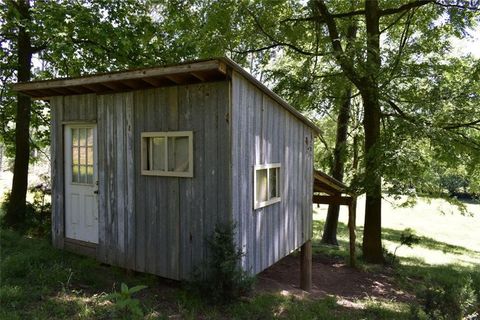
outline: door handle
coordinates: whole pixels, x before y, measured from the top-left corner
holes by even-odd
[[[98,194],[99,192],[100,191],[96,190],[92,192],[95,194]]]

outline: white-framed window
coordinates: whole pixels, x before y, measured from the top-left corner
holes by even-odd
[[[280,175],[281,163],[272,163],[274,164],[254,165],[254,209],[258,209],[280,201],[281,200],[280,189]]]
[[[181,177],[193,177],[193,131],[170,131],[168,132],[143,132],[141,135],[141,163],[142,161],[141,173],[144,175]]]

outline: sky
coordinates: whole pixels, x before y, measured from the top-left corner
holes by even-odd
[[[480,26],[477,26],[477,28],[469,31],[470,37],[462,39],[456,38],[452,38],[453,55],[460,55],[470,53],[476,58],[480,58]]]

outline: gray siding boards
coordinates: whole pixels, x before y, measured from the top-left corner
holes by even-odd
[[[64,244],[64,168],[63,133],[63,127],[62,123],[63,119],[63,109],[64,97],[62,96],[51,97],[50,103],[51,109],[51,157],[52,165],[51,163],[52,195],[52,241],[54,246],[63,250]]]
[[[65,242],[75,250],[75,242],[64,240],[64,128],[66,124],[97,123],[98,169],[98,202],[99,244],[92,247],[97,259],[103,262],[172,279],[188,279],[192,273],[209,255],[206,239],[213,231],[218,222],[232,221],[236,223],[236,241],[246,254],[241,265],[252,274],[258,273],[298,248],[312,237],[311,201],[313,190],[313,127],[280,99],[244,73],[232,68],[221,77],[194,84],[176,84],[169,82],[171,86],[122,92],[56,96],[50,98],[52,113],[52,186],[53,190],[52,229],[54,245],[59,248],[67,247]],[[141,133],[162,131],[193,131],[193,178],[141,175]],[[256,210],[253,209],[254,165],[280,163],[280,185],[281,201]],[[207,71],[203,76],[212,77]]]
[[[311,205],[313,178],[312,130],[242,76],[234,72],[232,78],[232,188],[232,214],[239,231],[237,237],[238,244],[242,247],[246,254],[242,263],[244,268],[255,275],[301,246],[306,241],[312,237]],[[254,165],[280,163],[281,201],[256,210],[253,209],[253,185]]]
[[[134,92],[134,127],[135,163],[140,163],[140,136],[142,132],[153,131],[193,131],[194,157],[194,178],[186,178],[146,176],[140,174],[140,167],[135,168],[135,207],[136,269],[174,279],[184,279],[190,276],[194,267],[199,265],[207,255],[205,241],[205,237],[212,232],[217,221],[225,221],[229,214],[229,168],[230,158],[227,151],[230,131],[228,124],[228,82],[214,82],[212,83],[152,89]]]

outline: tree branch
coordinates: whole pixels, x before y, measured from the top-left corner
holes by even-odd
[[[455,124],[451,124],[444,126],[443,125],[443,129],[447,129],[448,130],[461,128],[466,127],[471,127],[475,128],[475,125],[480,124],[480,119],[479,119],[466,123]]]
[[[454,8],[463,9],[476,11],[480,11],[480,7],[478,1],[476,6],[474,5],[470,6],[466,5],[464,6],[457,3],[457,4],[446,3],[442,3],[442,1],[434,1],[436,5],[443,6],[441,7]],[[472,3],[472,1],[469,2]]]
[[[320,15],[324,20],[327,26],[328,31],[332,46],[334,51],[334,55],[341,67],[344,73],[357,87],[361,86],[362,82],[362,78],[358,74],[354,68],[353,65],[349,59],[345,57],[344,51],[342,47],[339,34],[336,23],[335,24],[334,16],[330,14],[323,0],[316,0],[315,3]]]
[[[306,51],[290,43],[279,41],[267,32],[265,30],[258,19],[255,15],[254,13],[249,10],[248,12],[249,12],[253,19],[254,19],[255,23],[259,29],[270,41],[279,46],[284,46],[289,48],[301,54],[311,56],[316,56],[318,55],[323,56],[328,54],[330,53],[314,53]]]
[[[433,0],[419,0],[417,1],[413,1],[396,8],[391,8],[380,10],[379,15],[382,16],[390,15],[403,12],[408,10],[426,5],[431,3],[435,3],[435,1]]]

